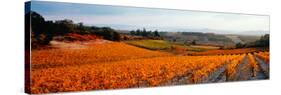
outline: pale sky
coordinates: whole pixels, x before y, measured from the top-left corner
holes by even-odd
[[[85,4],[61,3],[32,1],[31,10],[37,12],[43,16],[47,20],[55,20],[70,19],[77,23],[82,22],[87,25],[109,25],[107,26],[116,25],[130,26],[143,27],[164,27],[175,28],[204,29],[222,30],[238,32],[249,31],[269,31],[269,16],[261,15],[248,15],[244,14],[224,13],[207,12],[195,11],[171,10],[164,9],[146,8],[128,7],[112,6]]]

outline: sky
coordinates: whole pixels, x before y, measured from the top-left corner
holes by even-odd
[[[177,31],[194,30],[201,31],[199,30],[220,31],[242,32],[249,31],[265,31],[269,33],[269,16],[263,15],[249,15],[245,14],[223,13],[212,12],[192,11],[176,10],[164,9],[148,8],[128,7],[118,6],[100,5],[88,4],[66,3],[50,2],[36,1],[32,1],[31,6],[31,10],[36,12],[40,14],[47,20],[56,20],[71,19],[76,23],[81,22],[86,25],[107,26],[122,30],[129,30],[133,29],[140,28],[156,29],[164,31]]]

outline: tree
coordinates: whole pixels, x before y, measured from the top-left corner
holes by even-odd
[[[141,33],[140,29],[137,29],[136,31],[136,35],[141,35]]]
[[[100,30],[99,28],[97,32],[93,32],[96,34],[103,37],[105,39],[113,41],[120,41],[121,39],[121,38],[120,34],[111,28],[109,27],[102,27]]]
[[[245,46],[245,45],[241,43],[237,43],[236,46],[236,48],[244,48]]]
[[[82,35],[87,34],[97,35],[102,37],[105,39],[115,41],[119,41],[122,39],[121,38],[120,34],[113,29],[109,27],[98,27],[94,26],[88,27],[89,26],[84,26],[82,22],[75,24],[72,20],[66,19],[62,20],[58,20],[54,22],[52,21],[45,21],[45,19],[39,14],[35,12],[31,11],[25,14],[25,33],[26,31],[25,37],[27,40],[30,36],[30,35],[27,34],[29,33],[31,34],[31,44],[32,48],[35,48],[40,47],[44,45],[48,45],[51,40],[53,40],[53,37],[56,36],[64,36],[70,33],[74,33]]]
[[[191,44],[194,45],[196,45],[196,40],[193,40]]]
[[[147,32],[145,28],[143,28],[143,30],[141,34],[143,36],[147,36]]]
[[[90,30],[91,31],[89,27],[85,26],[84,25],[81,21],[80,23],[79,23],[75,26],[78,26],[76,28],[78,29],[74,29],[74,33],[75,32],[79,34],[90,34]]]
[[[270,39],[269,37],[271,36],[268,34],[263,35],[265,36],[261,36],[261,38],[257,41],[255,42],[256,46],[261,47],[269,47]]]
[[[174,37],[173,42],[176,42],[178,40],[175,38]]]
[[[147,36],[151,36],[149,37],[153,36],[152,33],[152,31],[148,31],[147,34]]]
[[[57,24],[56,29],[56,35],[64,35],[70,33],[75,32],[75,25],[72,20],[66,19],[62,20],[59,20],[54,23]]]
[[[132,31],[130,31],[131,36],[132,35],[136,35],[136,33],[133,29]]]
[[[156,31],[155,29],[154,34],[155,37],[160,37],[160,35],[157,29]]]
[[[82,22],[80,22],[79,24],[78,22],[78,27],[81,28],[85,27],[84,26]]]
[[[31,32],[31,48],[37,48],[43,45],[47,45],[51,41],[53,36],[51,32],[49,32],[50,28],[49,30],[49,23],[52,23],[50,22],[46,22],[44,18],[39,14],[35,12],[31,11],[27,13],[26,12],[25,17],[26,24],[25,29],[26,29],[25,32]],[[28,31],[28,28],[30,28],[30,31]]]
[[[117,32],[113,32],[113,40],[116,41],[120,41],[121,39],[121,37],[119,33]]]

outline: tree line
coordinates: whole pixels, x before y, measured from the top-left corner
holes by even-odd
[[[236,44],[236,48],[240,48],[251,47],[264,47],[268,48],[270,45],[270,35],[268,34],[264,34],[266,35],[262,35],[259,40],[255,41],[256,42],[241,44],[243,43],[238,43]]]
[[[141,30],[139,29],[130,31],[130,34],[133,35],[138,36],[151,37],[160,37],[160,35],[158,31],[159,30],[151,31],[152,30],[148,31],[144,28]]]
[[[119,33],[117,32],[113,29],[109,27],[105,27],[87,26],[83,25],[83,23],[75,23],[71,20],[65,19],[66,20],[49,21],[45,20],[41,15],[33,11],[31,11],[25,14],[25,31],[26,33],[29,32],[31,33],[31,46],[32,48],[36,48],[41,46],[44,45],[48,45],[51,40],[52,40],[54,36],[63,36],[70,33],[74,33],[83,35],[86,34],[91,34],[95,35],[100,36],[105,39],[113,41],[120,41],[121,38]],[[28,38],[30,37],[26,37],[24,38]]]

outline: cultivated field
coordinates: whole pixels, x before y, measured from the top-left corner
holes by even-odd
[[[269,52],[262,52],[254,51],[254,49],[239,50],[214,50],[207,52],[202,52],[199,54],[193,54],[197,56],[183,55],[175,55],[171,53],[164,52],[142,48],[121,42],[113,42],[101,41],[97,42],[93,41],[94,42],[80,42],[66,43],[54,44],[57,48],[38,50],[32,51],[32,58],[31,89],[32,93],[40,93],[74,91],[105,89],[127,88],[136,87],[147,87],[171,85],[221,82],[242,80],[269,79]],[[68,44],[84,47],[82,48],[63,47],[70,45]]]
[[[84,8],[85,5],[56,3],[36,3],[26,2],[26,7],[30,9],[25,11],[25,92],[29,94],[37,94],[76,91],[83,91],[109,89],[152,87],[178,85],[210,83],[269,79],[269,72],[270,56],[269,49],[270,37],[267,23],[269,19],[266,15],[262,21],[260,16],[255,23],[244,19],[246,14],[240,14],[241,17],[236,16],[220,15],[216,16],[212,13],[202,14],[204,13],[194,12],[186,14],[175,10],[166,11],[158,9],[149,9],[141,10],[137,9],[137,14],[133,11],[117,7],[106,6],[90,7]],[[53,13],[51,18],[44,18],[42,13]],[[229,21],[235,20],[235,24],[229,25]],[[43,8],[29,7],[34,4]],[[53,10],[41,10],[49,8]],[[139,16],[145,16],[145,18],[139,18]],[[255,18],[254,14],[250,19]],[[212,24],[216,21],[216,25]],[[64,11],[66,9],[71,11]],[[195,18],[191,17],[193,14]],[[244,23],[247,23],[246,27]]]

